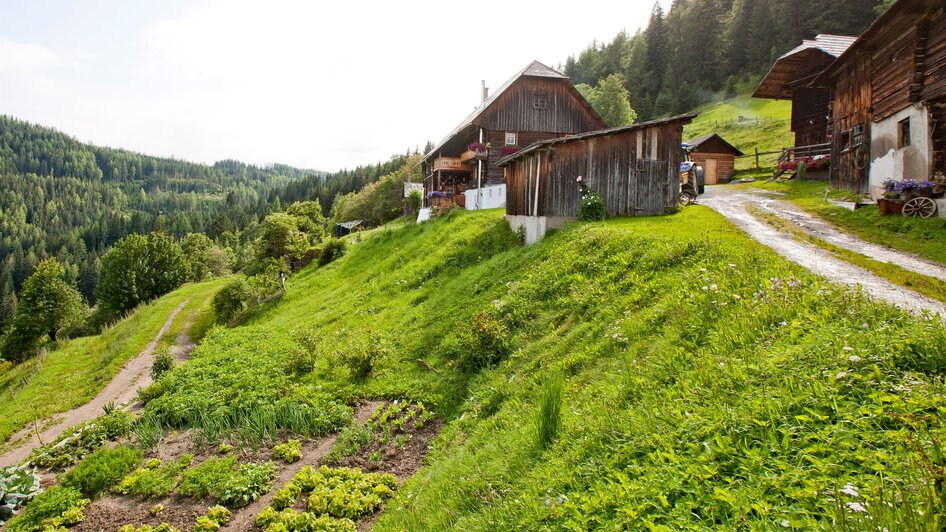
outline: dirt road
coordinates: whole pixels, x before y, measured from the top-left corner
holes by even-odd
[[[836,246],[848,249],[879,261],[888,262],[918,273],[946,281],[946,267],[923,260],[909,254],[866,242],[840,231],[823,220],[802,211],[790,203],[778,199],[778,193],[729,185],[708,186],[699,203],[716,210],[754,239],[769,247],[782,256],[832,281],[851,286],[859,286],[871,296],[916,313],[929,310],[946,317],[946,306],[942,303],[890,282],[858,266],[848,263],[828,251],[798,240],[791,233],[780,230],[753,216],[749,210],[753,207],[787,220],[813,236]]]
[[[32,450],[55,439],[67,429],[101,415],[106,404],[126,405],[134,401],[139,387],[147,386],[152,382],[150,371],[157,346],[163,336],[167,333],[178,314],[182,311],[190,300],[188,298],[173,310],[160,330],[146,347],[134,358],[126,363],[117,374],[95,398],[81,406],[39,422],[40,434],[36,434],[32,427],[28,427],[13,435],[10,440],[18,446],[0,456],[0,467],[17,464],[27,458]],[[178,339],[191,346],[190,339],[186,334],[190,320]],[[180,349],[175,353],[180,357],[186,357],[189,351],[184,352],[185,347]]]

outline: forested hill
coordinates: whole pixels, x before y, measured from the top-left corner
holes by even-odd
[[[858,35],[873,21],[886,2],[874,0],[675,0],[667,13],[656,3],[647,27],[634,35],[620,33],[609,43],[594,43],[576,57],[569,57],[563,66],[564,73],[576,84],[584,83],[592,86],[611,75],[619,75],[630,94],[630,102],[641,120],[687,111],[721,93],[731,96],[751,88],[780,55],[820,33]]]
[[[230,160],[207,165],[85,144],[57,130],[0,115],[0,329],[9,321],[15,301],[14,295],[39,262],[53,256],[66,267],[66,281],[76,286],[89,303],[94,303],[94,290],[98,280],[97,260],[107,249],[126,235],[160,230],[177,239],[191,233],[204,233],[231,249],[238,247],[240,235],[254,236],[252,228],[270,212],[299,199],[320,199],[323,210],[329,211],[335,197],[355,191],[405,162],[405,156],[395,156],[389,161],[332,174],[280,165],[260,167]]]

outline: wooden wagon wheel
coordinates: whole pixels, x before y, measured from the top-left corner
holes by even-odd
[[[930,198],[926,197],[917,197],[909,200],[903,205],[902,212],[903,215],[909,217],[916,217],[929,218],[935,214],[937,209],[936,202]]]

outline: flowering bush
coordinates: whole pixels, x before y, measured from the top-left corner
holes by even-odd
[[[575,178],[579,185],[581,194],[579,204],[578,219],[582,221],[597,221],[604,220],[606,216],[604,200],[600,195],[590,189],[584,184],[582,175]]]
[[[504,146],[502,149],[502,153],[504,156],[513,154],[518,152],[521,149],[517,146]]]
[[[899,181],[894,184],[894,191],[900,193],[913,192],[918,189],[918,184],[916,181],[909,179],[906,179]]]
[[[473,142],[468,145],[468,150],[474,152],[481,152],[486,151],[486,147],[487,146],[482,143],[477,142]]]
[[[811,159],[807,164],[807,169],[810,170],[820,171],[829,169],[830,165],[830,156],[825,155],[821,156],[817,156]]]

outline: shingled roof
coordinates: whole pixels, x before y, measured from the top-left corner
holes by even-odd
[[[568,80],[565,75],[537,61],[533,61],[513,76],[498,88],[453,130],[445,137],[429,152],[425,155],[424,160],[429,159],[451,139],[473,125],[477,118],[484,113],[489,106],[501,97],[503,93],[522,77],[541,77]],[[594,115],[598,116],[582,96],[581,100]],[[577,95],[577,90],[573,88]]]
[[[842,55],[855,41],[857,37],[821,34],[812,40],[804,40],[802,44],[781,56],[763,79],[752,97],[773,99],[790,98],[792,93],[793,84],[819,74],[838,57]]]
[[[699,147],[709,141],[715,139],[729,148],[732,154],[738,156],[744,155],[744,153],[724,139],[716,133],[712,133],[701,137],[683,142],[683,145],[689,148],[696,148],[699,152]]]

